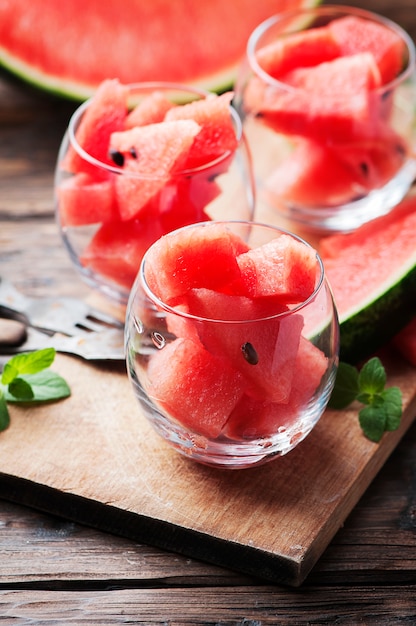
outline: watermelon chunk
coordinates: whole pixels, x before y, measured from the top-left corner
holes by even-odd
[[[118,208],[115,196],[113,179],[98,180],[86,173],[82,172],[63,180],[57,190],[57,194],[59,205],[59,210],[60,220],[63,226],[76,226],[100,223],[106,223],[118,219]]]
[[[130,130],[113,133],[110,138],[110,152],[123,155],[123,174],[117,177],[115,184],[117,201],[122,219],[128,220],[138,217],[143,208],[166,184],[174,171],[182,168],[195,137],[200,132],[200,127],[194,120],[179,120],[170,122],[164,122],[136,127]]]
[[[340,49],[341,55],[352,55],[363,52],[371,52],[379,68],[382,83],[386,84],[399,75],[403,67],[405,52],[405,43],[398,33],[377,22],[354,16],[348,16],[329,22],[327,28],[334,38]]]
[[[350,141],[352,137],[360,138],[377,136],[379,99],[372,97],[371,92],[381,84],[380,74],[377,66],[370,52],[349,56],[341,57],[314,67],[298,68],[286,74],[282,82],[288,84],[287,88],[266,89],[263,85],[260,92],[247,99],[248,105],[255,108],[255,113],[261,117],[262,121],[278,132],[293,136],[297,135],[315,139],[321,142],[331,142]]]
[[[190,313],[208,319],[195,325],[202,344],[211,353],[229,360],[231,366],[244,375],[250,393],[258,397],[272,401],[286,402],[289,396],[294,372],[294,366],[299,344],[301,331],[303,327],[303,317],[298,314],[279,317],[279,313],[285,310],[284,306],[257,301],[241,296],[228,295],[205,289],[194,289],[189,292],[186,301]],[[213,321],[207,321],[213,318],[219,320],[238,320],[242,323],[232,323]]]
[[[211,354],[195,341],[179,338],[168,344],[161,350],[153,354],[149,360],[147,371],[147,392],[152,399],[182,425],[194,432],[210,438],[218,437],[231,412],[242,395],[244,387],[242,375],[233,370],[225,360]]]
[[[275,79],[279,80],[286,74],[296,68],[301,67],[311,67],[334,59],[341,56],[340,47],[335,38],[333,33],[327,28],[323,27],[319,27],[300,32],[291,33],[284,37],[279,38],[259,49],[256,54],[256,61],[265,72]]]
[[[133,110],[127,115],[124,126],[125,130],[129,130],[137,126],[141,126],[160,122],[164,121],[165,116],[168,110],[174,106],[174,103],[166,97],[162,91],[156,90],[145,96],[141,102],[135,106]]]
[[[187,294],[191,288],[203,287],[220,290],[229,283],[239,279],[241,274],[236,258],[242,251],[247,251],[248,247],[242,239],[220,224],[212,223],[206,223],[203,227],[195,229],[191,228],[170,233],[158,240],[150,250],[146,258],[145,277],[150,288],[161,300],[167,303]]]
[[[402,138],[391,131],[386,133],[385,137],[378,140],[360,141],[333,146],[307,140],[298,141],[294,150],[282,164],[278,166],[265,182],[265,187],[272,202],[278,201],[282,199],[296,205],[312,207],[335,206],[363,197],[370,191],[381,187],[389,181],[401,168],[407,155],[407,147]]]
[[[259,298],[272,296],[287,304],[299,303],[305,301],[314,291],[317,274],[317,263],[315,250],[306,246],[301,242],[289,235],[282,233],[279,237],[259,247],[250,250],[238,256],[237,262],[241,272],[241,279],[249,296],[253,298]]]
[[[201,127],[201,131],[196,137],[184,168],[190,169],[202,166],[224,155],[228,152],[233,153],[237,147],[237,140],[230,112],[230,103],[233,95],[231,91],[218,96],[212,96],[170,109],[165,116],[166,121],[190,119],[195,120]]]
[[[108,151],[109,140],[112,133],[123,129],[127,113],[127,104],[128,88],[116,79],[109,79],[102,82],[91,99],[78,127],[75,134],[78,143],[86,153],[103,163],[109,165],[114,165],[113,161],[109,158]],[[107,174],[104,168],[99,168],[83,159],[71,145],[61,165],[64,170],[74,173],[81,172],[87,172],[96,177],[98,176],[105,177]]]
[[[129,290],[133,283],[139,269],[142,258],[147,249],[162,233],[161,225],[156,221],[132,220],[130,221],[114,221],[103,224],[95,234],[80,257],[80,261],[83,266],[90,269],[122,286]]]
[[[295,372],[288,401],[284,404],[256,398],[245,394],[236,406],[224,428],[224,434],[233,439],[250,439],[271,436],[277,433],[280,428],[290,428],[294,421],[299,419],[299,413],[306,407],[312,396],[319,386],[327,368],[327,358],[322,351],[305,338],[301,336],[294,368]]]

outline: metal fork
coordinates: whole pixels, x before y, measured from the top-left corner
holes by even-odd
[[[41,330],[51,335],[57,332],[67,335],[88,335],[91,331],[96,332],[108,328],[123,329],[123,323],[113,317],[91,307],[81,300],[68,297],[48,297],[30,298],[21,293],[9,282],[0,277],[0,317],[19,319],[28,327]]]
[[[49,335],[36,329],[31,327],[26,327],[26,339],[18,345],[14,345],[0,346],[0,353],[3,355],[12,355],[24,352],[28,352],[49,347],[53,347],[59,352],[75,355],[87,360],[101,360],[124,361],[125,356],[124,347],[124,334],[122,328],[108,328],[99,332],[94,331],[81,335],[66,336],[58,333],[53,335]]]

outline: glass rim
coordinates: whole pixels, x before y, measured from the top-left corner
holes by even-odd
[[[150,180],[157,178],[165,179],[167,177],[158,177],[154,175],[147,175],[125,170],[121,167],[103,162],[89,154],[79,143],[76,137],[77,128],[85,112],[89,108],[93,96],[82,103],[72,114],[69,120],[67,131],[68,141],[71,146],[81,158],[100,169],[119,175],[122,175],[137,179]],[[168,90],[174,92],[182,92],[199,96],[204,99],[218,94],[194,87],[176,83],[160,81],[151,81],[153,82],[134,83],[125,85],[131,92],[138,91]],[[224,161],[228,159],[233,152],[228,150],[215,159],[197,167],[179,170],[170,174],[170,178],[177,178],[196,175],[221,164]],[[242,121],[237,111],[231,103],[229,109],[233,121],[238,147],[242,144],[244,138]]]
[[[194,321],[209,322],[220,324],[243,324],[256,323],[268,320],[285,318],[298,312],[310,304],[316,297],[323,287],[326,280],[324,265],[318,251],[308,242],[298,235],[283,228],[262,222],[251,222],[244,220],[215,220],[211,221],[201,222],[181,227],[164,235],[168,237],[181,231],[209,226],[213,224],[229,226],[245,226],[250,230],[257,227],[280,234],[288,235],[314,251],[316,258],[317,266],[319,274],[313,291],[305,300],[286,311],[251,319],[244,319],[240,320],[230,319],[222,319],[205,317],[182,311],[166,303],[155,294],[147,282],[145,274],[146,262],[149,252],[155,244],[152,244],[145,253],[141,262],[135,284],[132,289],[133,299],[135,290],[136,282],[139,281],[149,299],[159,308],[169,313],[174,314],[181,318],[189,319]]]
[[[344,5],[328,5],[314,7],[294,9],[273,15],[262,22],[254,29],[249,37],[246,48],[246,55],[249,65],[253,72],[265,82],[280,89],[284,88],[288,91],[302,91],[301,88],[292,86],[269,75],[256,60],[257,45],[261,37],[272,27],[286,21],[290,26],[290,21],[307,15],[328,16],[339,14],[339,16],[356,15],[382,24],[399,35],[406,45],[408,56],[407,66],[391,81],[372,90],[376,92],[382,92],[389,91],[397,85],[405,81],[415,69],[416,59],[416,49],[415,44],[409,34],[398,24],[389,18],[368,10]],[[301,29],[289,30],[287,34],[294,34]]]

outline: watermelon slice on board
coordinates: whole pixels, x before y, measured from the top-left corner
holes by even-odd
[[[369,222],[352,233],[325,237],[319,241],[319,251],[324,263],[325,271],[332,288],[339,316],[341,337],[340,359],[352,363],[357,363],[367,358],[393,338],[416,314],[416,197],[409,197],[397,206],[391,213]]]
[[[203,86],[208,89],[222,90],[232,84],[250,33],[258,24],[270,16],[281,11],[316,5],[316,0],[213,0],[206,2],[191,0],[126,0],[121,4],[115,0],[73,0],[63,3],[52,0],[14,0],[0,3],[0,63],[25,79],[41,87],[72,98],[83,99],[90,96],[105,78],[118,78],[123,83],[129,83],[160,80]]]

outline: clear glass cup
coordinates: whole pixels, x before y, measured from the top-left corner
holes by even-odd
[[[289,228],[322,232],[350,231],[392,209],[407,193],[416,175],[415,144],[416,77],[414,44],[406,32],[390,20],[362,9],[328,5],[320,7],[277,14],[259,25],[250,36],[235,88],[234,103],[242,118],[244,129],[252,151],[259,205],[272,209],[271,214],[283,219]],[[372,45],[369,28],[357,28],[357,19],[376,27],[381,26],[394,43],[384,60],[378,59],[374,70],[374,58],[368,51]],[[348,42],[341,45],[331,38],[334,32]],[[291,54],[282,52],[291,40]],[[305,44],[297,46],[303,36]]]
[[[184,456],[206,465],[232,469],[244,468],[264,463],[289,452],[309,434],[324,412],[335,381],[339,350],[339,326],[332,296],[319,256],[309,244],[295,235],[264,224],[234,221],[199,224],[180,229],[163,238],[168,247],[175,236],[185,234],[191,246],[207,248],[203,241],[208,229],[224,226],[245,243],[241,250],[266,244],[283,235],[300,244],[302,253],[311,251],[313,274],[310,295],[300,303],[283,306],[271,287],[268,297],[256,300],[230,295],[224,286],[224,293],[195,288],[182,298],[174,291],[162,301],[152,283],[154,275],[170,282],[172,274],[164,262],[162,271],[151,261],[156,242],[146,253],[130,295],[126,316],[125,335],[127,369],[132,386],[142,412],[159,435]],[[215,253],[210,265],[201,265],[191,279],[202,285],[212,271],[217,281]],[[228,264],[219,262],[223,270],[221,280],[228,281]],[[183,269],[183,256],[178,254],[180,273]]]
[[[82,104],[73,115],[60,147],[55,176],[55,203],[57,220],[62,238],[73,264],[87,284],[115,302],[126,306],[130,289],[137,274],[143,254],[149,245],[165,233],[188,224],[213,219],[252,219],[255,201],[254,186],[250,153],[243,133],[241,121],[235,109],[230,105],[230,114],[238,145],[234,152],[229,151],[212,161],[190,169],[176,170],[169,178],[147,174],[143,176],[124,168],[122,164],[101,162],[86,152],[77,140],[79,126],[90,104],[90,100]],[[129,106],[131,110],[147,97],[156,92],[173,103],[179,105],[202,99],[211,98],[214,94],[189,87],[170,83],[153,82],[127,86]],[[141,202],[141,194],[150,188],[150,200],[136,217],[129,218],[129,207],[137,200]],[[82,175],[68,168],[68,151],[76,152]],[[122,212],[120,193],[128,192],[129,202]],[[85,174],[84,170],[88,173],[89,181],[84,185]]]

